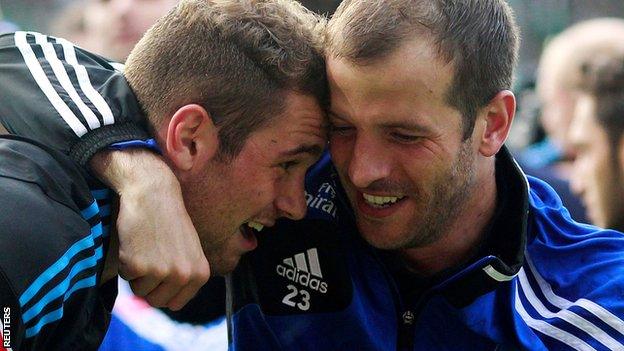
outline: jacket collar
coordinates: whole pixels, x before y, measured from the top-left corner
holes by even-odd
[[[529,204],[529,191],[526,177],[505,146],[496,156],[495,171],[498,197],[497,210],[487,229],[477,255],[466,264],[451,270],[433,289],[445,296],[454,306],[459,307],[466,306],[480,296],[494,290],[500,285],[513,279],[522,267],[527,239]]]

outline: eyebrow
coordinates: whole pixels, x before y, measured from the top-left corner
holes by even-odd
[[[279,158],[296,156],[302,154],[308,154],[317,157],[321,155],[323,151],[323,147],[315,144],[309,145],[303,144],[293,149],[282,152],[279,156]]]
[[[389,122],[381,123],[380,126],[385,129],[402,129],[419,132],[427,134],[432,132],[434,130],[429,127],[420,124],[407,121],[403,121],[401,122]],[[331,118],[335,118],[346,121],[347,119],[332,111],[327,112]]]
[[[408,122],[388,122],[386,123],[382,123],[381,126],[382,127],[386,129],[403,129],[411,131],[415,131],[425,133],[429,133],[433,130],[429,127],[425,126],[421,124]]]
[[[347,119],[337,113],[333,111],[330,110],[326,113],[328,113],[328,117],[331,119],[332,118],[336,118],[344,120]]]

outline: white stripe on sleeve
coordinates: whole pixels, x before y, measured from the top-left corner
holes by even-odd
[[[528,301],[541,316],[548,319],[553,318],[559,318],[580,329],[591,336],[611,350],[624,350],[624,346],[605,332],[592,323],[573,312],[567,309],[561,309],[555,313],[547,309],[545,305],[540,300],[531,287],[523,267],[518,274],[519,281],[525,296]]]
[[[14,34],[16,45],[23,57],[27,66],[36,82],[47,98],[63,119],[70,127],[78,137],[80,137],[87,133],[87,129],[68,107],[55,90],[44,72],[27,40],[27,32],[19,31]]]
[[[76,105],[84,117],[88,124],[90,129],[96,129],[101,126],[99,120],[93,112],[84,102],[80,97],[73,85],[63,64],[57,55],[52,43],[48,42],[46,36],[40,33],[30,32],[35,38],[36,43],[40,45],[43,51],[45,57],[51,66],[56,77],[63,88]]]
[[[544,321],[532,318],[523,306],[518,293],[518,287],[516,284],[515,289],[515,308],[521,317],[529,327],[563,343],[576,350],[583,351],[597,351],[584,341],[577,337]]]
[[[561,309],[569,309],[569,306],[576,305],[581,307],[588,311],[619,332],[620,334],[624,335],[624,321],[601,306],[591,301],[584,298],[580,298],[574,303],[566,299],[555,294],[550,285],[543,278],[536,269],[530,257],[526,254],[526,260],[532,274],[535,278],[541,290],[548,301],[555,306]]]
[[[78,79],[80,87],[86,96],[97,109],[103,118],[104,125],[109,125],[114,123],[114,116],[109,106],[105,100],[93,86],[90,81],[88,73],[85,67],[79,63],[77,59],[74,45],[65,39],[58,38],[57,43],[61,44],[63,48],[66,61],[75,69]]]

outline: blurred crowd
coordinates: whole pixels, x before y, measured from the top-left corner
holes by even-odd
[[[518,162],[527,174],[546,180],[559,194],[575,220],[624,231],[624,125],[624,18],[596,17],[568,23],[563,30],[553,30],[542,44],[542,49],[537,64],[532,63],[534,73],[521,72],[523,76],[515,92],[519,100],[518,112],[509,142]],[[216,343],[202,343],[212,349],[227,348],[227,338],[223,316],[225,296],[223,278],[213,278],[196,299],[179,312],[153,309],[142,303],[125,288],[121,290],[110,333],[102,349],[136,349],[139,342],[145,342],[140,349],[150,349],[147,345],[158,345],[153,349],[167,349],[167,335],[176,335],[179,344],[180,335],[187,333],[190,341],[202,337],[210,337]],[[85,0],[65,3],[49,23],[47,33],[68,39],[80,46],[122,63],[142,35],[156,20],[176,4],[177,0]],[[312,10],[330,15],[338,4],[338,0],[301,1]],[[19,27],[3,17],[0,9],[0,33],[15,31]],[[132,331],[133,326],[145,325],[144,320],[151,320],[150,327]]]

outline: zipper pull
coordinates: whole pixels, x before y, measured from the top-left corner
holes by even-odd
[[[406,325],[412,325],[414,322],[414,315],[412,311],[408,310],[405,312],[404,312],[402,316],[403,322]]]

